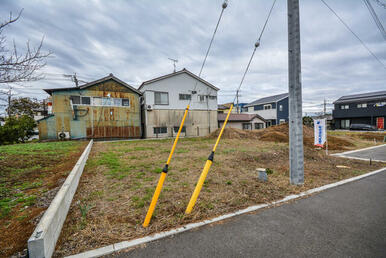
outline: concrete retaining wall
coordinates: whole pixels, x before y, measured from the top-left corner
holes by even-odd
[[[74,195],[78,186],[79,180],[81,176],[93,143],[92,139],[85,149],[83,153],[70,173],[48,208],[28,241],[28,247],[29,257],[34,258],[51,257],[54,251],[56,243],[67,215]]]

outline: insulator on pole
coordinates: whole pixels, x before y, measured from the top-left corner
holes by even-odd
[[[260,46],[260,40],[258,40],[255,44],[255,48],[256,48]]]
[[[222,3],[222,8],[225,9],[227,7],[228,3],[228,2],[229,1],[225,0],[223,4]]]

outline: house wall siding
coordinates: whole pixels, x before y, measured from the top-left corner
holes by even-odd
[[[278,100],[277,107],[277,124],[281,123],[280,122],[280,119],[284,119],[287,123],[289,120],[289,106],[288,97],[283,99],[279,101]],[[280,105],[282,105],[283,109],[284,110],[280,111]]]
[[[190,100],[179,100],[179,94],[190,94],[192,99],[190,103],[190,108],[185,123],[186,132],[180,136],[205,136],[218,129],[217,112],[217,91],[214,89],[185,73],[180,74],[147,84],[143,85],[142,89],[144,100],[145,124],[145,137],[150,138],[171,137],[175,135],[173,128],[179,126],[186,108]],[[155,104],[155,92],[168,92],[168,105],[161,105]],[[154,133],[154,127],[167,127],[167,133],[157,134]],[[214,96],[215,99],[205,98],[204,102],[199,102],[198,95],[210,96]],[[193,89],[198,93],[192,94]]]
[[[175,127],[179,127],[183,117],[185,110],[176,110],[162,109],[164,110],[157,109],[159,110],[146,111],[146,133],[145,131],[146,138],[153,138],[172,137],[176,135],[173,129]],[[217,117],[217,111],[213,111],[190,110],[187,115],[184,125],[186,129],[186,133],[182,133],[181,137],[188,136],[205,136],[216,130],[218,128]],[[157,134],[154,133],[154,127],[167,127],[167,133]]]
[[[196,90],[197,94],[192,95],[192,100],[190,104],[190,110],[217,110],[217,91],[216,90],[197,80],[186,73],[182,73],[162,80],[157,81],[144,85],[141,89],[144,95],[146,106],[151,105],[153,109],[171,109],[180,110],[185,109],[189,102],[189,100],[179,100],[179,94],[191,94],[197,82]],[[169,98],[169,105],[155,105],[154,100],[154,92],[168,92]],[[208,99],[208,101],[200,102],[198,100],[198,95],[206,95],[215,96],[216,99]]]
[[[112,80],[89,87],[85,89],[78,89],[62,91],[56,91],[52,93],[53,107],[52,111],[54,116],[50,117],[39,122],[39,128],[41,139],[57,139],[58,132],[70,132],[71,139],[84,138],[137,138],[141,137],[141,121],[140,112],[139,95],[126,87]],[[130,107],[106,106],[78,105],[71,106],[70,96],[105,97],[130,99]]]

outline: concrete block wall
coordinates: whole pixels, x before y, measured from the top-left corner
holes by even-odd
[[[46,258],[51,257],[55,249],[55,246],[60,234],[63,224],[65,220],[75,193],[81,176],[89,154],[93,144],[93,140],[91,140],[84,151],[53,200],[41,219],[28,241],[28,252],[30,258]]]

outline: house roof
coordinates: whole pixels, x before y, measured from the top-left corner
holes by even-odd
[[[252,120],[256,117],[265,122],[266,120],[262,117],[256,114],[242,114],[244,113],[239,114],[235,114],[231,113],[228,120],[230,122],[248,122]],[[221,113],[219,114],[218,115],[218,121],[225,121],[226,117],[229,114]]]
[[[184,68],[182,70],[165,75],[143,82],[138,89],[139,90],[141,90],[143,86],[144,86],[151,83],[165,79],[178,75],[185,73],[205,84],[209,87],[217,91],[220,89],[216,87],[210,83],[201,78]]]
[[[275,95],[262,98],[259,99],[245,105],[245,107],[251,106],[264,104],[268,103],[277,102],[283,99],[288,97],[288,93],[283,93],[281,94]]]
[[[360,101],[365,101],[382,99],[386,99],[386,91],[378,91],[376,92],[372,92],[360,94],[348,95],[340,97],[339,99],[332,103],[335,103],[333,104],[346,103]]]
[[[49,89],[42,89],[45,91],[50,95],[52,95],[52,92],[57,91],[61,91],[81,89],[85,89],[99,83],[110,80],[113,80],[117,82],[131,90],[136,93],[140,95],[142,95],[142,93],[138,90],[126,83],[122,81],[116,77],[111,73],[109,75],[100,79],[81,85],[78,87],[57,88]]]

